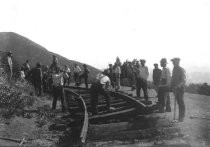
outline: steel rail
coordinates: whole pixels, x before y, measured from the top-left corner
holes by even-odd
[[[80,139],[81,143],[85,143],[87,135],[88,128],[89,122],[88,114],[86,105],[84,101],[82,96],[75,92],[70,90],[69,88],[64,88],[65,92],[69,93],[68,92],[76,96],[78,101],[79,101],[79,104],[84,113],[84,116],[81,130],[80,135]]]

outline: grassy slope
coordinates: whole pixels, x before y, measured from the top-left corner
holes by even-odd
[[[4,51],[2,52],[8,51],[12,51],[13,53],[13,55],[16,60],[20,65],[22,64],[28,59],[30,60],[30,64],[33,66],[35,65],[37,61],[39,61],[44,65],[50,65],[52,60],[52,55],[56,53],[49,52],[47,49],[32,41],[27,38],[15,33],[11,32],[1,32],[0,35],[0,51]],[[57,54],[56,55],[58,56],[59,64],[59,65],[63,67],[66,64],[70,66],[72,70],[74,62],[76,62],[77,61],[70,60]],[[91,66],[88,66],[91,72],[90,77],[91,80],[99,71],[99,70]],[[82,68],[82,63],[77,62],[81,68]]]

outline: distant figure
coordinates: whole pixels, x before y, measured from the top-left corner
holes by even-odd
[[[7,66],[6,70],[7,70],[8,81],[11,82],[12,81],[13,71],[13,65],[12,56],[12,52],[10,52],[12,51],[8,52],[7,57]]]
[[[81,69],[80,68],[77,64],[76,62],[74,65],[73,72],[74,72],[74,76],[75,86],[78,86],[79,84],[79,74],[81,73]]]
[[[51,72],[55,72],[58,68],[58,60],[56,56],[57,55],[53,55],[53,57],[52,64],[51,64],[49,69],[50,69]]]
[[[25,78],[24,67],[21,67],[20,72],[20,81],[23,82],[25,81]]]
[[[88,69],[86,64],[83,64],[84,71],[83,72],[79,77],[79,82],[81,85],[81,79],[84,78],[86,89],[88,89],[88,75],[90,72],[90,70]]]
[[[114,73],[113,65],[111,64],[109,64],[108,72],[108,76],[110,79],[112,88],[114,89],[115,87],[114,79],[114,75],[113,71]]]
[[[68,77],[66,82],[65,83],[67,82],[68,85],[70,85],[71,73],[71,72],[70,68],[66,65],[65,64],[65,69],[64,70],[66,74],[67,72]],[[65,84],[64,83],[64,85],[65,85]]]
[[[171,73],[169,69],[169,68],[165,67],[167,66],[167,62],[166,58],[162,58],[160,62],[162,69],[160,82],[158,86],[158,99],[159,111],[160,113],[164,113],[165,111],[167,112],[171,112],[170,99],[170,94],[169,96],[170,89],[171,77]],[[166,111],[165,109],[166,106]]]
[[[26,61],[23,65],[25,75],[27,75],[30,70],[29,60],[26,60]]]
[[[145,66],[145,62],[146,62],[144,59],[140,60],[141,64],[141,66],[139,67],[139,71],[137,72],[139,72],[137,76],[137,97],[140,97],[140,90],[142,89],[143,91],[145,100],[148,101],[148,97],[147,86],[147,81],[149,74],[148,68],[149,67]]]
[[[43,77],[42,73],[41,64],[38,62],[37,61],[36,67],[30,70],[27,76],[28,79],[29,77],[32,81],[33,86],[34,85],[36,95],[39,96],[43,95],[42,94],[42,77]]]
[[[57,101],[58,97],[62,98],[61,99],[62,111],[65,112],[66,108],[66,103],[64,91],[63,84],[64,86],[63,72],[60,71],[58,67],[56,71],[55,69],[52,74],[52,79],[53,83],[52,84],[53,88],[52,92],[53,90],[53,95],[52,110],[56,109]]]
[[[104,96],[106,103],[106,108],[108,112],[110,109],[110,100],[109,91],[110,85],[110,81],[109,77],[104,75],[105,74],[99,73],[96,78],[98,80],[92,84],[90,89],[91,99],[92,114],[95,115],[99,114],[98,113],[97,104],[98,106],[98,95],[100,94]]]
[[[157,89],[158,91],[158,86],[160,82],[161,74],[161,69],[158,68],[158,64],[156,63],[154,64],[153,75],[153,85],[154,83],[156,93],[158,93],[158,92]]]
[[[117,62],[115,65],[115,71],[116,85],[115,89],[116,91],[120,90],[121,86],[120,81],[121,69],[119,64]]]
[[[43,81],[42,79],[43,85],[43,91],[45,92],[49,91],[49,81],[50,75],[49,68],[47,65],[46,68],[43,73]]]
[[[183,122],[185,115],[185,111],[184,94],[184,90],[186,89],[184,89],[186,81],[186,79],[185,70],[181,67],[180,66],[180,58],[174,58],[170,61],[172,61],[174,67],[173,70],[172,74],[171,85],[172,91],[173,91],[177,102],[179,107],[179,122]]]

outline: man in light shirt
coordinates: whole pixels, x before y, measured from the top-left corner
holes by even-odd
[[[119,64],[117,62],[115,66],[115,70],[116,84],[116,90],[115,88],[116,91],[120,90],[121,87],[120,82],[121,68]]]
[[[147,81],[149,74],[148,68],[149,67],[145,66],[146,61],[144,59],[140,60],[141,64],[141,65],[138,70],[137,81],[137,97],[140,97],[140,91],[142,88],[144,95],[145,101],[148,101],[148,97],[147,86]]]
[[[61,99],[62,111],[65,112],[66,108],[66,102],[65,98],[63,84],[64,86],[63,72],[60,71],[58,67],[57,71],[53,71],[52,75],[52,79],[53,83],[52,82],[53,90],[53,95],[52,110],[56,109],[57,102],[57,98],[60,97],[61,97]]]
[[[92,114],[95,115],[99,114],[98,113],[97,104],[98,106],[98,95],[100,94],[105,97],[107,111],[111,110],[110,109],[110,97],[109,95],[110,83],[111,85],[109,77],[101,73],[99,73],[96,78],[96,80],[92,85],[90,89],[91,99]]]
[[[165,111],[167,112],[171,112],[170,99],[169,93],[170,89],[171,77],[171,73],[168,67],[165,66],[167,66],[167,62],[166,58],[162,58],[160,62],[162,69],[160,81],[160,83],[158,87],[158,99],[159,111],[160,113],[164,113]],[[166,106],[166,111],[165,109]]]
[[[8,52],[7,57],[7,63],[8,67],[7,70],[8,68],[7,75],[8,73],[8,78],[9,82],[11,82],[13,74],[13,65],[12,56],[12,52],[10,52],[12,51]]]

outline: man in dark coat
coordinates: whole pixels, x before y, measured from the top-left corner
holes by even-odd
[[[158,64],[156,62],[154,65],[155,68],[153,70],[153,83],[155,87],[156,92],[158,93],[157,88],[158,90],[158,86],[160,82],[161,74],[161,69],[158,68]]]
[[[180,58],[174,58],[171,60],[174,66],[172,74],[171,84],[171,88],[174,93],[176,101],[177,101],[179,108],[179,122],[183,122],[185,115],[185,111],[184,94],[184,89],[186,81],[186,79],[185,70],[181,67],[180,66]]]
[[[86,89],[88,89],[88,75],[90,71],[88,70],[90,69],[88,69],[86,64],[83,64],[84,69],[83,73],[79,76],[79,83],[81,83],[81,79],[84,78]]]
[[[37,61],[36,67],[32,69],[28,72],[27,78],[30,78],[32,82],[32,85],[33,83],[35,90],[35,94],[36,92],[37,96],[41,96],[42,92],[42,73],[41,64],[38,62]]]

